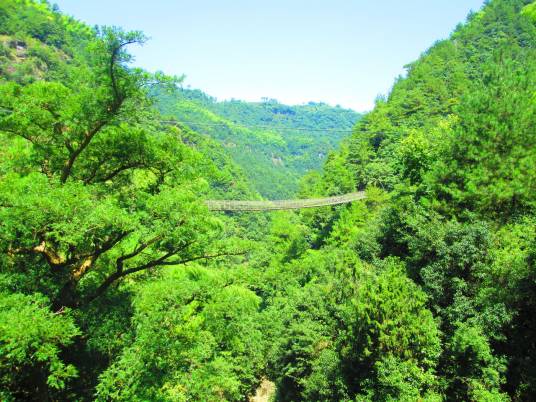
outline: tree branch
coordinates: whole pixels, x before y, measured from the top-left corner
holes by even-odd
[[[61,180],[61,183],[65,183],[71,174],[72,168],[75,162],[78,157],[85,149],[90,143],[93,138],[104,126],[108,124],[110,120],[113,113],[110,113],[106,118],[96,123],[96,125],[84,135],[84,138],[78,148],[74,149],[74,151],[70,153],[69,157],[65,163],[62,172],[60,180]]]
[[[106,160],[98,160],[96,164],[87,178],[83,180],[86,185],[90,183],[95,178],[97,174],[99,169],[105,164]]]
[[[120,43],[112,49],[109,66],[109,73],[111,82],[113,97],[112,101],[106,108],[104,118],[96,122],[95,126],[86,133],[82,142],[69,156],[63,167],[61,177],[61,183],[65,183],[71,174],[72,169],[75,162],[81,153],[85,150],[92,140],[95,135],[105,126],[108,124],[115,114],[119,111],[123,104],[125,99],[125,94],[120,91],[117,83],[117,79],[115,69],[117,65],[117,58],[121,49],[129,44],[136,43],[136,40],[131,40]]]
[[[111,172],[100,180],[101,181],[105,182],[112,179],[120,173],[127,170],[136,168],[143,167],[143,163],[139,162],[134,163],[133,161],[133,163],[122,166],[118,168]]]
[[[77,283],[81,278],[91,267],[98,258],[104,253],[109,250],[128,235],[131,231],[126,232],[123,232],[114,237],[110,238],[100,246],[96,247],[94,251],[91,253],[83,255],[79,255],[69,258],[63,257],[54,250],[48,247],[46,242],[44,239],[39,245],[29,248],[21,248],[8,250],[9,255],[24,253],[35,253],[43,255],[49,265],[53,268],[61,268],[76,265],[76,266],[71,273],[71,278]]]
[[[105,182],[113,178],[122,172],[130,169],[142,167],[145,165],[140,162],[132,162],[132,163],[120,166],[103,177],[98,179],[99,182]],[[84,182],[86,184],[92,183],[97,176],[98,170],[105,163],[103,162],[93,171],[89,178],[85,179]]]
[[[8,249],[8,255],[13,256],[17,254],[26,253],[33,253],[40,254],[44,256],[47,262],[51,267],[56,268],[65,266],[67,262],[65,258],[62,257],[52,249],[47,248],[46,241],[43,240],[41,243],[34,247],[26,248]]]
[[[128,40],[120,43],[112,49],[112,53],[110,59],[109,72],[112,84],[112,88],[114,95],[114,102],[123,101],[124,94],[121,94],[118,89],[117,83],[117,79],[115,73],[115,67],[117,64],[117,58],[122,48],[129,45],[138,42],[135,40]]]
[[[90,303],[97,298],[103,295],[112,284],[121,278],[131,274],[159,266],[181,265],[190,262],[203,259],[210,259],[228,256],[244,255],[246,252],[227,252],[210,255],[204,255],[186,258],[181,260],[165,261],[165,260],[175,253],[169,252],[158,259],[137,267],[132,268],[125,270],[117,271],[107,277],[104,281],[88,299],[86,299],[86,303]]]
[[[116,269],[118,272],[122,272],[123,268],[123,263],[127,260],[133,258],[141,253],[145,249],[159,240],[164,236],[160,235],[159,235],[154,237],[148,241],[142,244],[135,248],[132,252],[125,255],[123,255],[116,260]]]
[[[60,267],[65,265],[66,260],[57,254],[54,250],[46,248],[46,241],[42,241],[39,245],[32,248],[31,250],[34,252],[39,253],[44,255],[48,263],[53,267]]]
[[[20,137],[28,141],[34,145],[37,146],[41,145],[37,143],[35,139],[27,135],[21,133],[13,129],[5,127],[1,128],[0,127],[0,131],[3,131]]]
[[[158,265],[160,265],[164,266],[175,265],[180,265],[184,264],[198,260],[205,259],[212,259],[225,256],[234,256],[245,255],[245,252],[234,252],[232,253],[222,253],[211,255],[203,255],[189,258],[180,260],[166,261],[163,262]]]
[[[73,270],[71,274],[72,279],[76,284],[81,279],[94,264],[101,255],[109,250],[131,233],[133,231],[128,231],[126,232],[121,232],[116,236],[110,238],[106,241],[100,246],[96,247],[94,252],[86,256],[82,257],[82,262]]]

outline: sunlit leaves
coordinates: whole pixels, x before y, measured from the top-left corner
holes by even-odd
[[[255,382],[255,375],[261,367],[262,340],[258,310],[260,300],[254,293],[242,286],[232,284],[233,278],[218,271],[214,272],[196,267],[171,271],[160,280],[144,286],[135,300],[136,341],[125,349],[118,360],[102,376],[98,391],[98,400],[110,400],[155,399],[168,401],[185,400],[241,400]]]
[[[60,355],[62,348],[71,344],[75,338],[80,332],[67,312],[61,315],[53,314],[48,307],[48,299],[38,295],[8,294],[1,292],[0,297],[0,382],[2,390],[0,396],[8,401],[15,396],[19,398],[29,397],[37,390],[29,388],[24,390],[24,385],[29,386],[44,387],[48,386],[54,389],[62,389],[70,378],[75,377],[77,373],[75,367],[62,361]],[[38,376],[41,370],[44,375],[42,384],[34,376]]]

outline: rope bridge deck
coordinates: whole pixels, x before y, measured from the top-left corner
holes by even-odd
[[[264,211],[285,210],[309,208],[343,204],[366,198],[365,192],[355,192],[337,196],[323,198],[305,199],[286,200],[266,201],[249,201],[227,200],[207,200],[206,204],[210,210],[215,211]]]

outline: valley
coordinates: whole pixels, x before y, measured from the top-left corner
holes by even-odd
[[[259,101],[218,100],[185,84],[183,77],[140,68],[132,52],[138,46],[152,46],[146,34],[113,26],[90,26],[43,0],[3,0],[0,4],[0,401],[530,401],[536,398],[536,42],[536,2],[529,0],[489,0],[405,67],[387,95],[377,96],[373,110],[362,113],[318,101],[289,106],[268,97]],[[181,24],[204,23],[185,7]],[[149,2],[143,19],[155,18]],[[284,22],[279,9],[275,10],[274,22]],[[320,30],[328,38],[338,27]],[[234,32],[230,22],[219,34]],[[107,18],[117,3],[100,13]],[[276,31],[260,32],[271,40]]]

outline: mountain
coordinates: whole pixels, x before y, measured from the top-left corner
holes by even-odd
[[[302,298],[312,307],[302,310],[301,334],[311,331],[311,345],[324,344],[322,352],[309,352],[303,338],[296,339],[296,328],[282,330],[286,343],[274,372],[278,389],[291,400],[427,400],[533,400],[536,394],[536,349],[530,340],[536,336],[534,279],[536,271],[536,2],[519,0],[491,0],[456,28],[450,38],[438,42],[407,66],[407,74],[396,81],[389,95],[378,100],[374,109],[360,120],[351,136],[324,166],[322,177],[313,174],[304,179],[303,195],[346,192],[364,188],[368,194],[368,203],[330,211],[305,211],[300,213],[313,249],[320,249],[334,275],[308,282]],[[357,278],[354,283],[325,301],[323,286],[337,289],[339,276]],[[292,265],[295,271],[312,266],[311,256],[306,253]],[[330,267],[342,259],[349,259],[340,270]],[[299,355],[302,365],[287,364]]]
[[[220,102],[200,91],[182,88],[173,94],[157,93],[158,107],[162,114],[176,120],[197,131],[205,134],[221,143],[236,162],[244,171],[256,190],[268,199],[278,199],[291,197],[297,192],[299,179],[306,172],[319,170],[330,152],[336,149],[341,140],[349,135],[353,126],[361,116],[352,110],[329,106],[322,103],[310,103],[306,105],[287,106],[270,99],[258,103],[233,100]]]
[[[320,171],[297,150],[295,169],[303,169],[297,195],[305,198],[364,190],[367,198],[346,205],[266,213],[218,213],[207,210],[206,198],[260,199],[246,176],[287,172],[270,160],[290,161],[298,138],[331,141],[320,133],[346,120],[343,111],[316,104],[289,108],[269,99],[260,103],[218,102],[199,91],[180,89],[178,79],[135,68],[127,46],[146,42],[142,33],[112,28],[91,28],[64,15],[44,1],[3,0],[0,11],[0,400],[44,401],[243,401],[264,393],[273,401],[532,401],[536,394],[536,83],[536,2],[525,0],[492,0],[407,66],[407,72],[326,158]],[[321,110],[321,122],[314,122],[315,110]],[[266,120],[274,129],[257,128]]]

